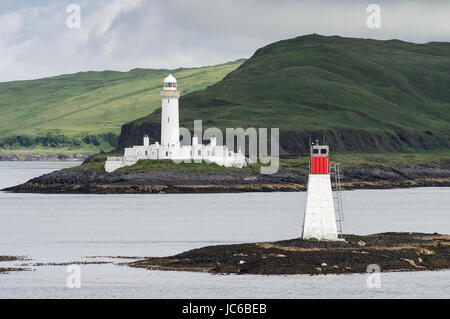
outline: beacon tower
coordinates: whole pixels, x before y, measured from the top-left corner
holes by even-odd
[[[302,239],[334,240],[339,240],[336,221],[336,215],[334,207],[333,195],[331,185],[331,180],[329,172],[329,145],[320,145],[318,140],[310,146],[310,158],[307,191],[307,199],[302,232]]]
[[[161,128],[161,146],[168,148],[177,148],[180,146],[179,121],[179,93],[177,90],[177,82],[175,78],[170,74],[164,79],[163,85],[163,89],[161,92],[162,103]]]

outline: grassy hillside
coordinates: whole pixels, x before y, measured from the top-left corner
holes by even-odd
[[[202,119],[205,127],[279,127],[281,131],[281,146],[284,152],[293,154],[306,152],[310,136],[321,138],[325,136],[335,150],[342,152],[412,152],[428,150],[449,150],[450,143],[450,43],[413,44],[396,40],[386,41],[310,35],[274,43],[260,49],[249,59],[219,82],[206,89],[183,96],[180,101],[180,114],[182,125],[191,129],[195,119]],[[160,110],[123,127],[119,147],[135,143],[152,124],[160,122]],[[159,134],[158,130],[154,130],[153,136]]]
[[[127,72],[104,71],[100,72],[85,72],[36,80],[0,83],[0,152],[24,153],[28,152],[53,153],[96,153],[102,148],[106,150],[115,147],[121,125],[151,113],[161,105],[159,93],[164,79],[171,71],[179,82],[182,95],[204,88],[220,80],[244,61],[240,60],[233,62],[215,66],[185,69],[169,70],[137,69]]]

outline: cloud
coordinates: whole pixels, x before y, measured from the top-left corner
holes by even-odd
[[[94,36],[98,36],[103,34],[107,32],[110,28],[114,20],[122,13],[131,11],[141,4],[142,0],[116,0],[109,2],[91,14],[87,17],[85,25],[82,27],[86,28],[92,32]]]
[[[358,1],[306,0],[231,0],[221,1],[199,0],[118,0],[106,1],[72,0],[81,6],[81,29],[69,29],[66,25],[68,3],[55,0],[43,0],[39,1],[20,0],[0,5],[0,77],[0,81],[36,78],[81,71],[110,69],[125,71],[136,67],[155,68],[170,68],[209,65],[251,56],[256,49],[272,42],[301,35],[313,33],[382,39],[396,38],[413,42],[450,41],[450,5],[449,1],[389,0]],[[382,17],[382,29],[368,29],[365,23],[367,17],[366,6],[374,2],[380,5]]]
[[[19,31],[22,25],[23,19],[23,15],[17,12],[12,12],[14,13],[8,13],[1,16],[0,17],[0,34],[2,34],[2,36],[9,35],[13,34]]]

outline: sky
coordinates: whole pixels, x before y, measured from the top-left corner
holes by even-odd
[[[191,67],[218,64],[242,58],[248,58],[259,48],[272,42],[312,33],[376,39],[397,39],[419,43],[438,41],[450,42],[450,0],[305,0],[165,0],[2,0],[0,4],[0,82],[41,78],[51,76],[93,70],[109,70],[126,71],[136,68],[166,68]],[[369,4],[377,4],[380,10],[380,28],[369,28],[366,21],[374,12],[366,12]],[[73,3],[80,8],[80,19],[76,20],[75,11],[67,11]],[[80,21],[79,28],[75,22]]]

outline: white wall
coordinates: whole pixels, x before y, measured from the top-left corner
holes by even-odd
[[[168,145],[176,147],[180,146],[179,139],[180,134],[179,131],[179,112],[178,97],[171,97],[162,95],[162,104],[161,127],[161,143],[163,147],[168,147]]]
[[[308,180],[307,201],[303,229],[303,233],[302,237],[305,239],[314,238],[322,240],[337,240],[338,238],[335,213],[332,192],[330,174],[309,174]]]

